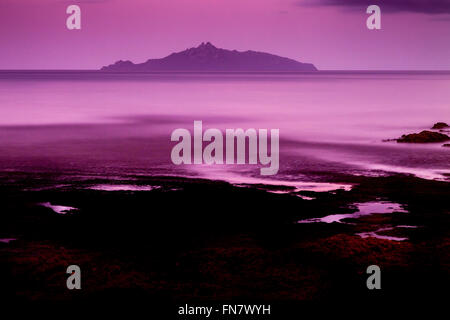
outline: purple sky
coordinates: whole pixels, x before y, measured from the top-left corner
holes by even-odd
[[[150,58],[157,58],[195,46],[204,41],[209,41],[218,47],[241,50],[249,49],[268,52],[315,64],[320,69],[450,69],[450,0],[390,0],[386,1],[338,0],[82,0],[0,0],[0,69],[96,69],[121,59],[142,62]],[[70,31],[66,29],[66,7],[70,4],[78,4],[82,9],[82,31]],[[382,10],[382,30],[367,30],[365,22],[368,16],[364,11],[369,4],[379,4]]]

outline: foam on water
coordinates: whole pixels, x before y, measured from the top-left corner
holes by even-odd
[[[196,177],[204,178],[207,179],[224,181],[234,185],[246,187],[252,185],[279,186],[280,188],[287,187],[293,189],[288,191],[282,190],[267,190],[268,192],[285,193],[304,191],[326,192],[341,189],[347,191],[351,190],[352,185],[348,184],[344,184],[321,182],[294,180],[281,179],[268,176],[254,176],[243,170],[239,171],[234,167],[204,165],[193,166],[192,170],[196,172]]]

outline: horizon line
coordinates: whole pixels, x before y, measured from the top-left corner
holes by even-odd
[[[0,72],[14,72],[33,71],[50,72],[48,71],[57,72],[75,72],[79,71],[86,72],[117,73],[162,73],[306,73],[329,72],[450,72],[450,69],[320,69],[313,71],[245,71],[201,71],[203,70],[196,71],[190,70],[168,71],[134,71],[130,72],[122,71],[103,71],[100,69],[85,69],[81,68],[79,69],[0,69]]]

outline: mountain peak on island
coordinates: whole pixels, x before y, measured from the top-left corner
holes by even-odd
[[[316,67],[312,64],[299,62],[295,60],[267,53],[248,50],[243,52],[218,48],[210,42],[202,42],[199,46],[187,49],[183,51],[170,54],[170,55],[160,59],[150,59],[143,63],[135,64],[130,61],[118,61],[111,65],[101,68],[101,71],[114,72],[174,72],[178,71],[199,72],[294,72],[317,71]]]
[[[196,48],[212,48],[216,49],[216,47],[209,42],[203,42]]]

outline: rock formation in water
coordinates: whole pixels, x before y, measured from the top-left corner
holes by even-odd
[[[423,132],[404,135],[403,135],[398,139],[397,140],[398,143],[425,143],[442,142],[450,140],[450,137],[445,134],[424,130]]]
[[[446,123],[442,122],[439,122],[435,123],[431,129],[439,129],[450,128],[450,126]]]

